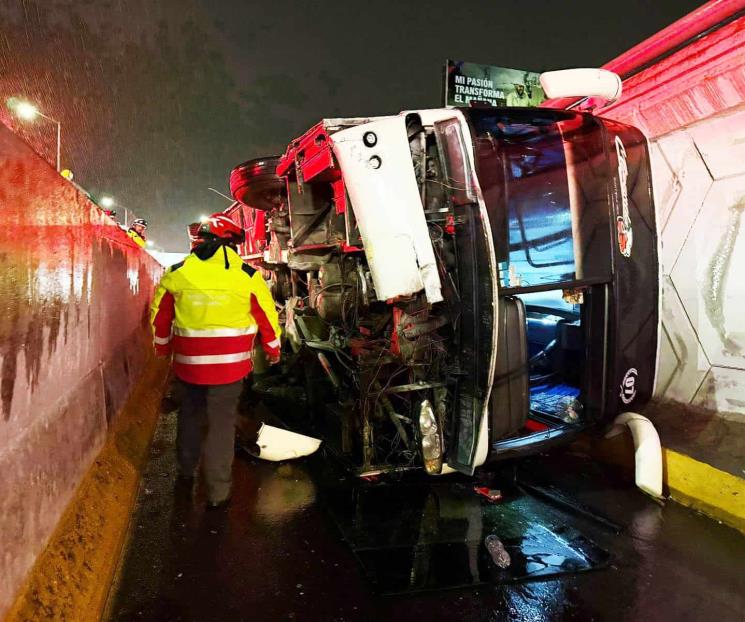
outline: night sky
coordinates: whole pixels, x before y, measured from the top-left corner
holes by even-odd
[[[581,66],[599,66],[703,3],[699,0],[627,0],[615,3],[580,0],[426,0],[269,1],[237,0],[0,0],[0,97],[26,97],[63,124],[63,167],[74,170],[75,180],[95,195],[109,194],[151,222],[150,237],[168,250],[186,250],[185,224],[228,203],[206,189],[211,186],[227,193],[228,171],[243,160],[282,152],[288,142],[323,117],[391,114],[410,108],[438,107],[441,102],[441,71],[446,58],[538,71]],[[2,105],[0,120],[13,127],[52,162],[54,158],[54,128],[48,124],[20,125]]]

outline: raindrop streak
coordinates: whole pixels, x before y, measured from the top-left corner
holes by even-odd
[[[725,324],[724,309],[724,299],[732,253],[739,233],[742,215],[745,208],[745,198],[742,198],[739,202],[729,208],[730,214],[725,235],[720,243],[709,264],[708,271],[709,278],[703,289],[703,294],[705,310],[710,322],[717,332],[724,345],[724,353],[733,356],[740,356],[743,348],[734,340],[728,336]]]

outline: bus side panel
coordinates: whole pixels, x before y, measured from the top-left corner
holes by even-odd
[[[611,216],[613,272],[610,321],[612,341],[609,345],[609,363],[606,413],[609,418],[623,411],[639,409],[652,397],[655,377],[659,314],[659,282],[657,233],[647,141],[639,130],[610,120],[602,119],[608,135],[609,159],[615,166],[616,174],[611,183],[612,212]]]

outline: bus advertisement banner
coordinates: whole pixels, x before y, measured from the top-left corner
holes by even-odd
[[[494,106],[525,107],[537,106],[546,99],[539,81],[539,73],[523,70],[460,61],[448,60],[445,67],[444,86],[444,102],[446,107],[466,107],[476,104],[484,104]]]

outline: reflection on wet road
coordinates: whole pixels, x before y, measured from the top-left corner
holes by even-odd
[[[501,502],[492,504],[475,494],[470,479],[429,481],[423,477],[410,477],[389,483],[344,482],[324,494],[324,507],[339,526],[345,540],[352,548],[376,591],[386,594],[531,580],[578,572],[605,565],[610,557],[546,504],[511,487]],[[498,537],[509,555],[510,563],[504,570],[493,563],[484,544],[486,538],[491,535]]]
[[[505,499],[493,505],[473,492],[473,481],[465,478],[430,480],[412,477],[377,483],[348,479],[319,455],[312,460],[278,465],[242,458],[236,461],[234,501],[226,512],[205,512],[202,490],[193,501],[173,487],[174,416],[161,420],[134,517],[129,548],[122,560],[118,588],[109,605],[109,620],[207,621],[216,620],[535,620],[580,619],[617,620],[743,620],[745,601],[741,584],[745,537],[676,505],[659,506],[587,459],[565,453],[533,459],[520,465],[517,475],[509,468],[488,478],[487,485],[502,488]],[[510,555],[512,564],[503,571],[491,561],[482,541],[489,533],[498,535]],[[525,491],[554,487],[576,501],[577,511]],[[597,509],[599,520],[586,510]]]

